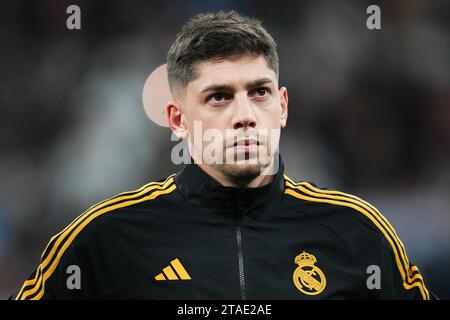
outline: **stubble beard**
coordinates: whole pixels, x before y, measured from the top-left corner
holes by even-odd
[[[269,159],[265,159],[266,161],[261,161],[260,154],[256,155],[253,155],[257,158],[249,160],[248,156],[245,156],[245,161],[237,161],[236,157],[232,163],[227,163],[224,158],[223,163],[217,163],[213,164],[214,169],[219,172],[230,181],[234,184],[238,186],[243,187],[247,185],[252,181],[263,173],[266,168],[270,166],[271,161],[267,161]]]

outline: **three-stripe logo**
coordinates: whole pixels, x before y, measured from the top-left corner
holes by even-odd
[[[155,276],[155,280],[157,281],[172,280],[191,280],[191,277],[183,266],[178,258],[175,258],[177,259],[172,260],[169,266],[165,267],[162,272]]]

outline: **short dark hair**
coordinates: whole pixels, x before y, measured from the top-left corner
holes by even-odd
[[[168,76],[170,88],[173,94],[179,90],[185,88],[191,81],[195,80],[198,76],[195,69],[198,63],[210,60],[219,60],[229,58],[243,54],[263,55],[269,67],[274,71],[278,78],[278,56],[274,39],[271,36],[264,28],[259,20],[243,16],[234,11],[225,12],[220,11],[216,13],[199,14],[192,18],[183,26],[182,31],[178,34],[167,55],[167,62]]]

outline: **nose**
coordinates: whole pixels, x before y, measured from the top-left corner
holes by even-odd
[[[249,127],[254,128],[256,125],[256,119],[255,114],[253,108],[254,107],[249,99],[246,94],[236,95],[234,102],[233,119],[232,117],[233,129],[245,128],[244,129]]]

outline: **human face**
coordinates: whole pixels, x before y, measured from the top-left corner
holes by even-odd
[[[181,100],[168,105],[169,122],[172,129],[179,137],[188,139],[190,153],[196,163],[203,163],[209,166],[214,171],[225,178],[236,181],[240,180],[249,181],[261,174],[265,168],[271,164],[275,153],[278,149],[280,129],[285,127],[287,118],[287,108],[288,98],[286,88],[278,88],[278,80],[274,71],[268,67],[264,56],[242,55],[232,59],[214,60],[200,63],[197,67],[198,77],[189,83]],[[217,161],[210,161],[205,151],[211,149],[211,143],[215,149],[223,152],[219,155],[213,152]],[[214,139],[197,139],[199,123],[201,125],[202,137],[208,131],[213,132]]]

